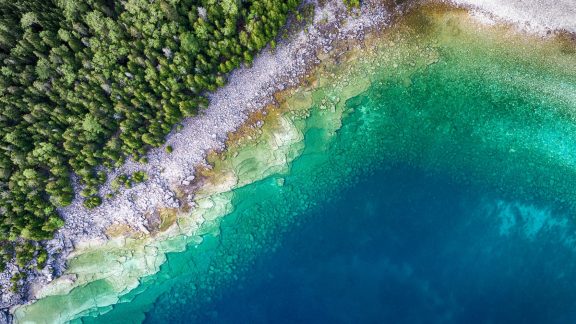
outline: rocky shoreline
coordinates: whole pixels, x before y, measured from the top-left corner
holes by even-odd
[[[71,206],[59,210],[67,224],[46,245],[50,254],[47,267],[39,273],[30,273],[20,293],[14,293],[3,287],[0,293],[0,324],[11,322],[8,308],[35,300],[35,290],[63,274],[66,268],[66,261],[77,247],[103,244],[108,240],[107,231],[114,226],[125,226],[136,232],[150,235],[149,216],[159,208],[178,209],[192,200],[192,194],[182,197],[178,196],[178,188],[190,186],[194,182],[196,168],[205,164],[206,152],[223,149],[228,135],[245,124],[250,114],[274,103],[274,93],[297,85],[311,67],[318,63],[317,54],[331,52],[336,41],[362,39],[365,32],[388,25],[395,14],[401,13],[406,5],[406,1],[388,1],[386,6],[381,0],[364,0],[360,9],[350,12],[340,0],[306,1],[315,5],[315,13],[313,23],[295,30],[285,39],[279,39],[276,49],[268,48],[258,55],[251,66],[238,69],[229,76],[228,84],[209,96],[210,106],[198,116],[182,121],[181,126],[168,136],[165,146],[151,151],[148,155],[149,162],[145,164],[130,161],[107,176],[112,179],[121,174],[130,174],[136,171],[144,171],[150,176],[148,180],[129,189],[125,189],[93,210],[85,209],[78,198]],[[487,22],[496,20],[514,23],[524,30],[543,34],[557,29],[575,32],[576,26],[571,26],[570,13],[576,18],[576,12],[563,8],[564,16],[556,22],[552,21],[554,10],[541,22],[526,23],[540,5],[528,6],[524,14],[519,14],[518,1],[509,3],[507,10],[490,2],[469,0],[440,1],[473,9],[474,15]],[[6,271],[0,274],[0,286],[9,288],[9,275],[17,270],[14,265],[9,265]],[[110,181],[100,189],[103,196],[111,192],[111,185]],[[167,153],[164,148],[169,145],[173,148],[173,153]],[[545,4],[550,0],[534,1],[530,3]],[[396,7],[395,2],[405,3]]]
[[[458,5],[470,10],[472,15],[485,23],[491,24],[504,22],[512,24],[522,31],[534,34],[543,35],[548,35],[556,31],[567,32],[565,33],[576,34],[576,2],[569,0],[509,0],[505,1],[493,0],[442,0],[446,3]]]
[[[243,125],[251,113],[260,110],[273,103],[275,93],[298,84],[312,66],[318,63],[317,55],[320,51],[326,53],[332,50],[335,41],[363,38],[365,32],[376,26],[384,26],[391,20],[390,11],[384,9],[381,2],[374,0],[364,2],[360,10],[355,9],[351,12],[338,0],[326,1],[306,1],[315,5],[315,12],[313,22],[294,31],[285,39],[280,39],[275,49],[267,48],[257,56],[251,67],[242,67],[230,75],[227,85],[209,95],[210,106],[197,116],[182,121],[180,127],[169,135],[164,146],[148,153],[148,164],[143,164],[131,161],[108,174],[108,180],[122,174],[130,174],[136,171],[144,171],[150,176],[148,180],[129,189],[125,189],[95,209],[88,211],[78,198],[71,205],[59,210],[66,224],[46,246],[50,255],[45,269],[40,272],[31,272],[19,293],[14,293],[4,287],[0,292],[0,324],[10,322],[8,309],[13,306],[26,303],[35,299],[34,291],[64,273],[67,260],[76,247],[102,244],[108,239],[107,232],[112,226],[125,225],[135,232],[150,234],[147,215],[154,213],[159,208],[179,208],[191,200],[193,196],[177,197],[177,187],[190,185],[195,178],[195,168],[205,164],[206,153],[212,150],[222,150],[228,135]],[[0,286],[10,288],[9,275],[17,270],[12,263],[0,276]],[[112,191],[110,180],[100,190],[103,196]],[[168,154],[165,149],[169,144],[174,150]]]

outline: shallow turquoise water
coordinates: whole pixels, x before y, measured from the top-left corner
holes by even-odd
[[[227,216],[206,223],[202,243],[190,242],[185,252],[170,253],[158,273],[142,279],[138,288],[122,296],[120,304],[91,310],[90,315],[76,320],[84,323],[169,322],[265,323],[273,322],[462,323],[563,323],[576,321],[576,238],[574,185],[576,181],[576,70],[560,66],[575,57],[574,51],[552,51],[556,58],[546,57],[541,43],[527,56],[518,44],[506,44],[476,35],[448,21],[426,29],[425,37],[414,37],[404,49],[388,45],[367,62],[351,62],[358,66],[349,78],[370,79],[369,87],[357,95],[345,99],[343,117],[327,107],[356,83],[320,77],[320,86],[312,90],[310,115],[293,123],[305,136],[288,168],[231,191],[233,209]],[[76,298],[89,298],[108,286],[103,279],[76,289]],[[240,161],[237,172],[242,175],[264,167],[248,159]],[[237,149],[247,154],[258,151],[258,144]]]
[[[142,286],[149,286],[130,303],[118,305],[95,322],[121,322],[128,318],[154,323],[188,321],[230,323],[304,322],[477,323],[495,322],[565,323],[576,320],[576,270],[571,186],[576,182],[575,161],[576,125],[561,112],[573,108],[563,93],[545,93],[532,87],[540,82],[576,90],[562,75],[546,75],[546,69],[510,58],[494,61],[494,57],[462,56],[452,48],[442,48],[439,62],[413,71],[408,83],[403,75],[376,74],[369,89],[346,102],[347,115],[335,137],[322,124],[328,112],[315,109],[302,126],[305,133],[305,150],[291,165],[289,174],[276,174],[234,191],[233,212],[222,219],[218,236],[205,235],[205,242],[184,252],[170,255],[162,270]],[[515,78],[525,79],[530,83],[512,82]]]

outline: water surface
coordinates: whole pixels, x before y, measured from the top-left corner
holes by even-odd
[[[368,39],[362,49],[352,49],[334,58],[325,58],[307,84],[282,95],[280,108],[270,110],[262,130],[254,131],[212,161],[214,165],[197,197],[198,207],[191,216],[204,220],[199,230],[147,245],[125,261],[145,256],[143,264],[162,264],[157,272],[144,277],[132,286],[120,284],[139,276],[135,265],[57,296],[48,296],[16,313],[23,320],[55,319],[88,322],[176,322],[263,323],[268,322],[511,323],[561,323],[575,320],[575,213],[576,153],[576,72],[574,44],[560,38],[546,40],[518,34],[504,27],[483,27],[467,19],[466,13],[433,6],[411,12],[392,29]],[[85,269],[90,258],[80,256],[69,272]],[[183,234],[187,233],[188,218],[178,221]]]

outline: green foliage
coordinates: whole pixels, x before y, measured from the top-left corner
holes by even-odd
[[[117,190],[124,186],[129,182],[129,178],[128,175],[124,174],[122,174],[112,180],[111,185],[111,186],[113,190]]]
[[[20,245],[16,248],[15,260],[16,258],[16,265],[17,265],[21,268],[25,268],[34,258],[34,254],[36,250],[36,248],[34,244],[32,244],[29,240],[25,243]]]
[[[46,265],[48,254],[46,250],[45,249],[41,249],[38,253],[36,259],[37,265],[37,269],[39,270],[43,269]]]
[[[313,3],[310,3],[306,4],[301,7],[297,16],[297,18],[300,17],[299,21],[303,21],[306,25],[308,25],[312,24],[314,19],[315,7]]]
[[[56,216],[50,216],[48,220],[46,221],[42,227],[42,229],[46,232],[51,233],[55,231],[57,229],[64,225],[64,221],[60,218]]]
[[[146,172],[142,171],[138,171],[133,173],[132,178],[134,182],[139,183],[143,182],[147,180],[147,176]]]
[[[85,206],[92,208],[100,204],[97,187],[107,180],[100,166],[111,168],[119,166],[129,157],[145,162],[143,157],[149,148],[161,146],[173,125],[207,105],[205,93],[225,84],[226,74],[244,62],[251,62],[255,54],[274,38],[290,12],[297,7],[299,0],[253,0],[249,1],[177,0],[144,1],[140,0],[79,1],[75,0],[15,0],[0,2],[0,246],[25,239],[32,242],[49,238],[62,224],[55,207],[70,205],[74,196],[69,174],[78,174]],[[39,245],[31,244],[31,253],[20,251],[16,259],[19,264],[28,264]],[[117,186],[131,186],[132,181],[127,177]],[[133,176],[135,182],[147,178],[139,174]]]
[[[12,245],[7,243],[2,243],[4,244],[0,244],[0,272],[4,271],[7,264],[14,256],[14,249]]]
[[[11,290],[14,292],[18,291],[20,287],[19,284],[20,280],[24,278],[25,277],[25,273],[23,272],[18,272],[12,276],[10,280],[12,284]]]
[[[173,151],[173,147],[169,145],[165,147],[165,151],[168,153],[172,153]]]
[[[343,0],[344,4],[350,9],[355,8],[359,8],[360,6],[360,0]]]
[[[91,209],[96,207],[100,205],[102,201],[100,197],[98,196],[91,196],[84,200],[84,201],[83,205],[87,208]]]

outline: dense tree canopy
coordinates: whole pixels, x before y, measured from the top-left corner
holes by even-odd
[[[70,179],[71,172],[78,174],[86,207],[91,208],[101,203],[97,187],[107,180],[101,166],[110,168],[121,164],[128,156],[140,160],[149,148],[160,146],[173,125],[184,117],[193,115],[207,103],[203,93],[214,90],[225,83],[227,73],[246,61],[251,61],[254,54],[272,40],[286,20],[287,14],[298,5],[298,0],[11,0],[0,0],[0,256],[0,271],[4,259],[22,250],[17,259],[19,265],[26,266],[36,256],[40,264],[46,260],[45,253],[34,248],[35,242],[50,238],[55,230],[63,224],[55,207],[69,205],[74,197]],[[25,242],[15,249],[10,247],[14,241]],[[146,175],[138,174],[133,179],[142,182]]]

